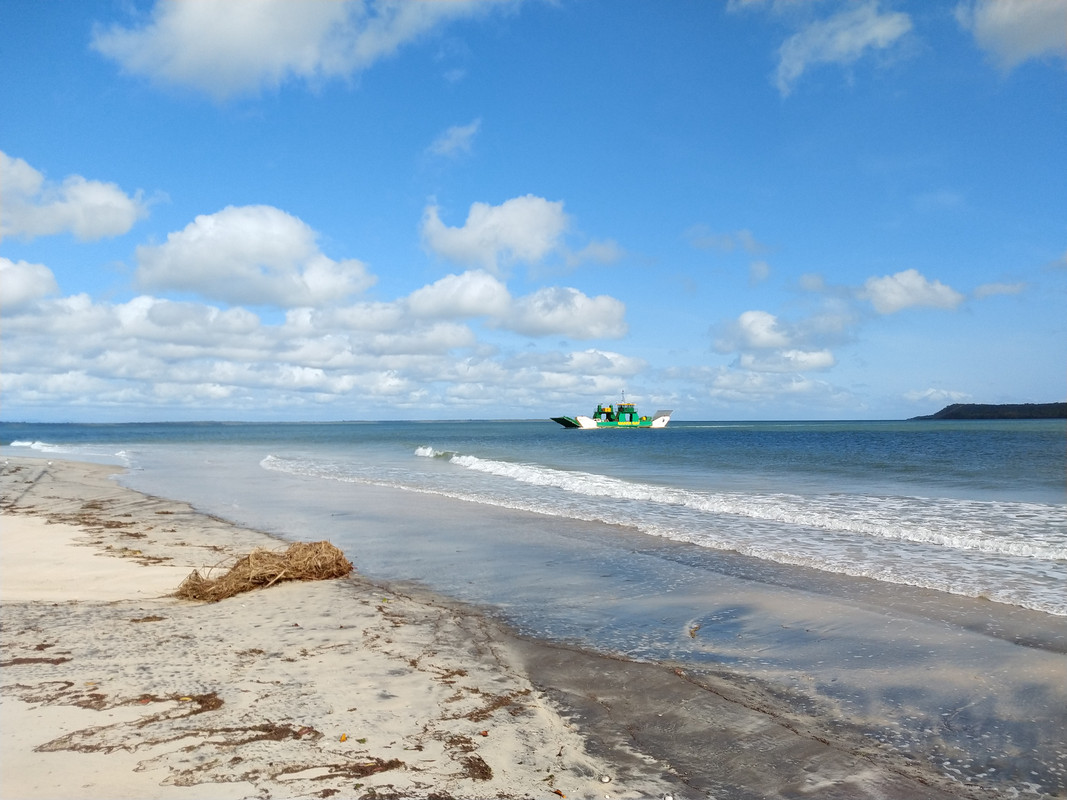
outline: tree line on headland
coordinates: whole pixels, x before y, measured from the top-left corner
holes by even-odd
[[[1067,402],[1054,402],[1056,403],[998,404],[952,404],[931,415],[912,417],[911,420],[980,420],[1003,419],[1067,419]]]

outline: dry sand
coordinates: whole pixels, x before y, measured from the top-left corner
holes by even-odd
[[[846,731],[829,731],[746,681],[716,681],[653,664],[640,664],[521,639],[491,618],[416,587],[378,584],[357,575],[340,580],[282,584],[208,605],[169,597],[189,571],[227,563],[256,547],[282,547],[277,539],[195,512],[186,505],[125,490],[112,480],[115,467],[13,458],[3,467],[0,608],[3,626],[0,698],[0,796],[7,798],[291,797],[552,798],[714,797],[720,800],[779,797],[910,799],[996,796],[952,781],[920,761],[905,759]]]

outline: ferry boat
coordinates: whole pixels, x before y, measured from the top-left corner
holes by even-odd
[[[665,428],[672,414],[672,410],[659,410],[651,417],[639,415],[633,402],[622,401],[614,405],[598,404],[596,411],[590,416],[583,415],[555,417],[551,419],[566,428],[594,429],[605,428]]]

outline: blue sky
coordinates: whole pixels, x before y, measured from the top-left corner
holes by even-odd
[[[732,0],[486,0],[482,2],[90,1],[71,3],[7,0],[0,10],[0,415],[7,420],[365,419],[520,418],[582,413],[625,392],[644,411],[673,407],[677,419],[885,419],[930,413],[951,402],[1049,402],[1067,398],[1067,0]]]

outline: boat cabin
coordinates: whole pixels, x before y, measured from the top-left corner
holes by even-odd
[[[603,421],[625,423],[637,423],[642,419],[637,412],[634,403],[620,402],[615,408],[610,404],[606,407],[599,403],[597,409],[592,418],[597,421]]]

